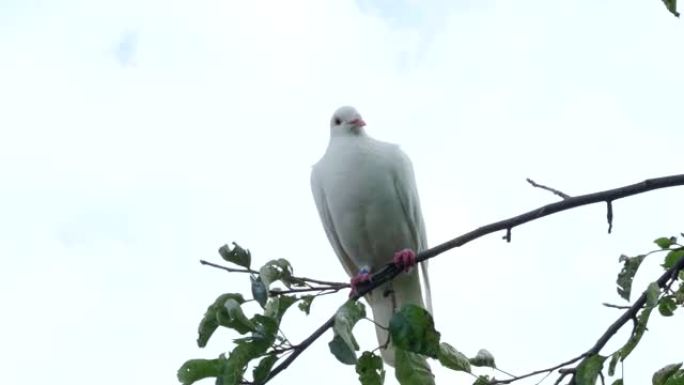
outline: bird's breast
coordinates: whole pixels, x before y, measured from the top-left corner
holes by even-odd
[[[330,162],[324,173],[325,180],[323,184],[327,201],[339,239],[344,249],[360,267],[367,266],[373,271],[392,260],[393,253],[404,248],[416,248],[406,221],[403,208],[398,196],[390,166],[383,157],[368,151],[348,151],[334,162]]]

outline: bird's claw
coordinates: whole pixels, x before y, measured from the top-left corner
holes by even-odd
[[[372,280],[372,277],[368,270],[362,268],[357,274],[357,275],[352,278],[350,282],[351,288],[350,297],[354,295],[358,292],[358,286]]]
[[[394,254],[393,260],[394,264],[400,269],[402,269],[407,273],[416,263],[416,255],[414,251],[408,248],[399,251]]]

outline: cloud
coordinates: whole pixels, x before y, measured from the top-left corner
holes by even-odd
[[[125,31],[122,35],[115,49],[115,53],[116,57],[120,63],[123,67],[135,65],[135,59],[139,37],[139,32],[135,31]]]

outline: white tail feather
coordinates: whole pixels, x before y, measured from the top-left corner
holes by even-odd
[[[432,302],[431,289],[429,278],[428,269],[428,261],[427,260],[420,262],[421,274],[422,272],[423,283],[425,290],[425,300],[426,308],[430,314],[434,317]]]

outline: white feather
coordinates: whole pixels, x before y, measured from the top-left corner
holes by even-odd
[[[367,136],[361,127],[339,128],[331,121],[331,138],[326,152],[320,161],[314,165],[311,176],[311,185],[314,197],[327,237],[347,273],[353,278],[361,269],[366,269],[372,273],[378,271],[391,261],[397,251],[407,248],[419,252],[427,248],[426,234],[411,162],[398,146],[376,140]],[[432,309],[427,267],[427,262],[422,262],[421,267],[427,297],[424,303],[417,268],[403,274],[366,296],[373,313],[374,321],[386,328],[393,314],[405,304],[415,304]],[[384,360],[391,366],[394,362],[394,353],[391,346],[381,351]],[[388,341],[387,331],[381,327],[376,327],[379,344],[383,345]]]

